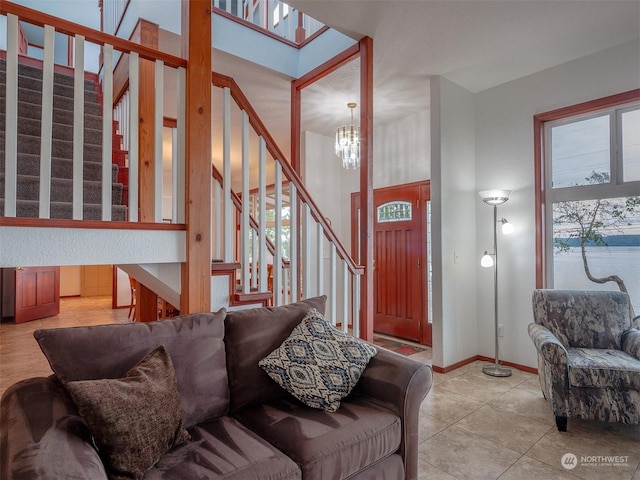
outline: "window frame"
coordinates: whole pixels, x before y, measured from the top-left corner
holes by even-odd
[[[620,125],[622,112],[636,108],[640,101],[640,88],[611,96],[534,115],[534,161],[535,175],[536,271],[536,288],[549,288],[553,272],[548,263],[553,257],[553,241],[551,237],[553,230],[551,223],[553,217],[552,208],[554,202],[574,200],[588,200],[596,198],[612,198],[634,196],[640,191],[640,181],[624,182],[622,176],[622,151],[617,151],[616,147],[622,135],[621,129],[613,126]],[[591,185],[584,185],[576,187],[564,187],[553,189],[551,185],[551,170],[548,152],[550,145],[546,125],[559,125],[603,115],[614,113],[613,119],[610,123],[611,133],[610,137],[611,149],[616,153],[610,156],[611,182],[607,184]]]

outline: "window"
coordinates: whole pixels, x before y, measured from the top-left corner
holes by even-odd
[[[536,137],[540,142],[536,150],[537,246],[538,264],[537,287],[615,290],[626,288],[636,311],[640,312],[640,238],[640,89],[627,93],[535,116]]]
[[[377,222],[381,223],[403,221],[410,221],[412,218],[412,206],[410,202],[402,201],[394,201],[392,202],[388,202],[377,207]]]

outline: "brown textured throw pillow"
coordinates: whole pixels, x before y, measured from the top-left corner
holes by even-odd
[[[139,478],[159,460],[162,455],[173,447],[188,440],[190,436],[183,426],[183,419],[172,362],[164,347],[160,345],[130,369],[123,378],[75,381],[67,382],[66,386],[83,417],[87,422],[111,480]]]

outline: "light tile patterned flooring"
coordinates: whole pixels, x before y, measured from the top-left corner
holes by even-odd
[[[495,480],[553,480],[576,479],[599,480],[640,480],[640,426],[569,420],[567,433],[557,432],[552,415],[540,392],[537,375],[515,370],[509,378],[495,378],[484,375],[481,370],[483,362],[474,362],[446,374],[434,373],[434,384],[421,408],[419,460],[420,480]],[[51,371],[33,336],[35,329],[128,322],[126,309],[111,310],[111,297],[61,299],[61,315],[18,325],[7,322],[0,324],[0,394],[16,381],[33,376],[48,376]],[[564,469],[560,460],[566,454],[576,455],[575,469]],[[420,361],[431,362],[431,349],[411,356]]]

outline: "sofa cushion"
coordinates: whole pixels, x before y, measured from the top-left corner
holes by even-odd
[[[301,469],[289,458],[235,420],[229,417],[220,417],[189,429],[191,441],[166,454],[143,478],[149,480],[200,479],[249,480],[294,480],[301,479]]]
[[[229,312],[225,321],[225,339],[230,395],[230,413],[234,413],[248,407],[287,396],[286,392],[270,379],[268,375],[258,366],[258,362],[280,345],[312,307],[324,314],[326,300],[326,296],[320,296],[284,306],[249,309]]]
[[[361,397],[353,396],[344,400],[338,412],[328,412],[317,409],[311,409],[292,399],[283,399],[258,406],[246,410],[236,416],[241,422],[295,461],[302,469],[303,478],[310,480],[341,479],[346,478],[377,462],[396,451],[399,447],[401,439],[401,421],[399,417],[380,407],[375,406]]]
[[[280,346],[259,362],[259,366],[277,383],[289,393],[308,406],[334,412],[339,408],[341,400],[352,391],[370,360],[377,352],[375,347],[330,325],[317,310],[311,309]]]
[[[173,362],[185,423],[187,427],[226,413],[228,406],[228,387],[224,343],[224,319],[227,313],[222,309],[216,313],[202,313],[182,316],[159,322],[118,324],[39,330],[34,334],[53,371],[62,382],[122,377],[132,365],[157,346],[164,345]]]
[[[139,479],[151,467],[170,449],[188,440],[190,436],[184,428],[174,371],[171,360],[164,347],[160,346],[143,358],[120,379],[85,380],[68,382],[66,386],[83,417],[87,422],[111,480]]]
[[[640,361],[620,350],[569,348],[567,350],[569,370],[569,383],[575,387],[611,388],[629,390],[640,390]]]

